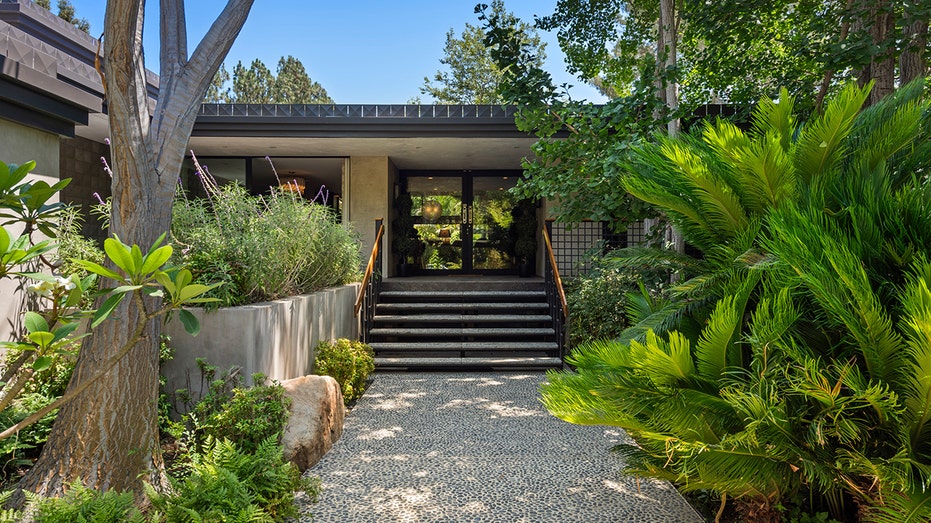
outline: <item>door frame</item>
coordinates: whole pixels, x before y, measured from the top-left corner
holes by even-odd
[[[473,269],[473,221],[472,206],[474,202],[474,179],[481,177],[513,177],[516,181],[524,172],[520,170],[400,170],[399,175],[399,190],[403,193],[408,193],[408,177],[458,177],[461,181],[461,200],[462,210],[459,224],[462,243],[462,267],[458,269],[426,269],[418,267],[413,270],[413,274],[422,276],[486,274],[493,275],[518,275],[518,267],[507,269]]]

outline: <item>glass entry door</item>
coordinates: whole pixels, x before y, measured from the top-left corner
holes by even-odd
[[[518,173],[487,173],[475,174],[456,172],[458,173],[410,174],[406,175],[406,189],[412,198],[412,211],[419,242],[417,253],[417,274],[463,273],[516,273],[511,227],[513,210],[518,200],[507,190],[514,186]]]

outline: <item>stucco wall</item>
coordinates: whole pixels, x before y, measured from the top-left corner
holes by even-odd
[[[58,136],[17,124],[0,118],[0,162],[21,164],[34,159],[38,163],[29,180],[43,180],[51,184],[57,183],[59,176],[59,147]],[[24,291],[25,281],[14,278],[2,278],[0,282],[0,340],[7,341],[14,339],[22,330],[21,313],[29,304],[28,297]],[[7,230],[11,235],[18,236],[23,231],[6,226]],[[26,270],[37,270],[33,267]],[[37,242],[42,238],[36,237]]]
[[[201,322],[201,332],[195,337],[187,334],[177,318],[167,324],[163,331],[171,337],[171,346],[175,348],[174,359],[163,366],[162,371],[167,380],[166,390],[189,389],[196,398],[200,397],[201,381],[195,359],[203,358],[223,371],[238,365],[250,384],[252,373],[260,372],[272,379],[280,381],[311,374],[313,369],[314,349],[319,341],[340,338],[358,339],[358,321],[352,311],[360,284],[351,284],[321,291],[317,293],[257,304],[222,309],[207,313],[200,309],[191,309]]]
[[[344,187],[345,206],[344,219],[352,223],[361,236],[363,257],[366,262],[374,244],[375,234],[374,220],[378,218],[385,218],[387,231],[390,239],[390,204],[393,197],[393,182],[397,177],[397,170],[388,157],[351,157],[347,187]],[[389,252],[382,256],[384,261],[383,271],[390,266]]]

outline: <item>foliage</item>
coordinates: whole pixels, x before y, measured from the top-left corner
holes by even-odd
[[[482,28],[467,23],[459,39],[455,37],[452,28],[448,31],[444,48],[444,58],[440,59],[440,63],[448,67],[448,71],[439,71],[434,74],[432,82],[430,78],[425,77],[420,93],[431,96],[437,104],[498,104],[506,102],[499,92],[499,84],[504,73],[502,68],[492,59],[490,50],[484,43],[485,33]],[[516,38],[531,49],[537,66],[542,66],[545,59],[545,44],[530,24],[522,23],[514,27]],[[498,15],[504,14],[504,4],[502,0],[493,0],[491,10]]]
[[[29,509],[35,512],[34,523],[72,523],[76,522],[99,523],[143,523],[147,520],[134,505],[134,496],[130,493],[119,493],[115,491],[109,491],[102,493],[91,490],[76,482],[67,491],[61,498],[50,498],[39,500]]]
[[[237,386],[227,391],[227,383],[222,380],[212,381],[209,393],[203,401],[199,402],[187,417],[194,425],[195,436],[200,444],[209,438],[233,440],[244,452],[254,452],[263,441],[270,438],[276,441],[284,430],[289,416],[290,400],[285,396],[283,387],[279,383],[265,384],[266,378],[259,373],[253,376],[254,385],[250,387]]]
[[[520,263],[529,263],[536,258],[537,250],[537,238],[539,231],[535,201],[530,199],[524,199],[519,202],[513,210],[513,219],[511,225],[511,235],[514,239],[514,253],[517,257]]]
[[[419,242],[417,230],[414,227],[414,219],[411,213],[413,202],[410,194],[404,193],[398,195],[395,201],[395,206],[396,216],[392,223],[393,231],[393,236],[392,245],[394,253],[399,257],[399,263],[409,263],[411,258],[417,250],[417,245]]]
[[[0,440],[0,467],[2,467],[2,483],[6,484],[15,479],[15,473],[19,468],[31,465],[38,454],[37,450],[47,439],[55,418],[56,411],[51,411],[35,423],[18,432],[12,437]],[[10,406],[0,413],[0,427],[4,428],[12,426],[22,421],[28,416],[51,403],[58,396],[46,396],[41,394],[26,392],[17,397]]]
[[[62,180],[51,186],[43,181],[31,182],[25,181],[35,162],[19,166],[0,163],[0,215],[7,218],[0,237],[0,276],[28,277],[39,282],[26,288],[35,296],[40,311],[26,311],[23,316],[24,331],[20,339],[0,343],[6,351],[0,388],[0,415],[3,419],[0,441],[15,435],[15,440],[3,443],[3,455],[8,457],[7,464],[23,464],[14,454],[44,441],[49,432],[50,414],[70,398],[64,395],[64,389],[71,372],[80,336],[75,334],[82,319],[88,319],[90,330],[105,321],[120,302],[128,296],[142,304],[145,296],[162,297],[162,303],[154,307],[143,305],[139,324],[127,326],[134,329],[135,337],[105,362],[104,368],[83,381],[87,386],[97,380],[134,346],[142,336],[141,326],[150,319],[167,313],[184,305],[204,302],[201,296],[212,287],[191,283],[189,270],[165,267],[172,249],[157,242],[145,254],[136,244],[131,247],[112,237],[104,242],[106,257],[86,242],[79,239],[73,212],[59,203],[48,203],[71,180]],[[51,240],[33,242],[32,235],[37,232],[59,238],[58,257],[69,257],[67,262],[49,262],[43,255],[56,246]],[[29,262],[33,270],[42,269],[33,262],[43,262],[48,268],[70,271],[68,276],[17,270]],[[188,312],[180,311],[181,320],[189,332],[197,333],[197,320]],[[13,240],[7,229],[8,225],[21,226],[25,233]],[[102,298],[97,310],[82,310],[78,306],[90,304],[96,295]],[[98,278],[105,278],[111,286],[91,293]],[[106,260],[114,269],[101,265]],[[72,254],[87,258],[71,258]]]
[[[319,491],[319,482],[303,479],[294,464],[284,461],[281,448],[273,437],[260,442],[253,452],[246,452],[229,440],[209,440],[204,453],[196,455],[190,466],[189,474],[185,479],[173,481],[173,492],[169,494],[158,493],[150,487],[146,490],[152,504],[162,515],[153,521],[249,521],[283,521],[298,514],[293,499],[295,490],[304,490],[314,501]]]
[[[687,490],[706,489],[735,500],[757,520],[778,519],[779,506],[793,499],[809,499],[813,510],[829,510],[833,518],[847,519],[858,510],[864,519],[879,521],[920,521],[930,517],[926,486],[931,463],[928,417],[931,302],[931,190],[926,177],[931,159],[931,106],[921,83],[914,83],[860,113],[869,91],[849,86],[840,91],[820,116],[800,126],[795,120],[791,96],[784,92],[779,103],[762,102],[754,115],[752,129],[745,133],[727,122],[706,125],[699,136],[667,139],[638,148],[624,180],[627,189],[662,208],[690,243],[703,251],[703,260],[660,253],[651,256],[679,266],[685,279],[672,288],[672,302],[649,314],[619,341],[591,343],[575,350],[568,360],[577,371],[550,374],[543,402],[556,416],[576,423],[617,425],[628,430],[640,446],[620,448],[632,472],[672,480]],[[627,262],[642,263],[652,255],[639,249],[625,254]],[[680,328],[688,318],[694,328]]]
[[[667,120],[654,118],[665,105],[655,96],[652,72],[646,67],[633,87],[631,94],[598,106],[566,99],[554,85],[550,76],[535,63],[532,51],[515,39],[511,28],[520,23],[514,16],[491,13],[481,13],[480,20],[485,21],[486,43],[499,66],[507,67],[501,92],[508,102],[517,104],[520,108],[516,121],[518,128],[539,138],[532,148],[534,154],[523,161],[525,173],[513,190],[522,198],[547,199],[555,202],[552,211],[559,222],[573,223],[588,219],[608,222],[614,231],[623,232],[630,222],[657,215],[652,207],[626,194],[620,184],[616,167],[626,156],[633,145],[651,136]]]
[[[231,183],[220,188],[206,173],[200,171],[209,198],[203,200],[180,197],[175,201],[172,225],[172,240],[180,248],[175,251],[175,260],[189,266],[199,281],[224,282],[209,295],[218,299],[218,305],[229,306],[266,301],[292,295],[314,292],[323,288],[353,281],[358,277],[361,261],[360,244],[350,227],[338,223],[331,209],[325,206],[309,202],[292,193],[275,191],[269,196],[251,196],[244,187]]]
[[[255,58],[247,69],[240,61],[233,69],[231,87],[225,87],[231,75],[222,64],[211,82],[204,99],[204,103],[329,104],[334,103],[322,86],[311,79],[302,63],[296,58],[290,55],[279,59],[276,75],[260,60]]]
[[[315,348],[314,373],[318,375],[327,375],[332,377],[339,383],[344,401],[347,405],[362,396],[368,378],[374,370],[374,350],[366,344],[358,341],[341,338],[330,342],[322,341]]]
[[[638,270],[615,266],[610,253],[603,257],[599,256],[594,259],[589,269],[566,281],[565,288],[569,314],[568,333],[570,346],[575,346],[601,339],[616,339],[628,326],[628,311],[648,296],[658,294],[666,277],[665,271],[644,269]]]

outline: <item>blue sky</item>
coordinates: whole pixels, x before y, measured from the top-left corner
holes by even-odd
[[[281,55],[292,55],[301,60],[312,79],[320,83],[337,103],[404,103],[416,96],[421,96],[425,104],[433,101],[419,92],[425,76],[431,77],[441,66],[446,33],[450,28],[458,36],[467,24],[479,25],[473,10],[477,0],[412,0],[404,2],[353,0],[311,2],[295,0],[257,1],[225,62],[229,71],[238,60],[246,64],[259,57],[273,72]],[[548,42],[546,68],[553,76],[557,84],[568,83],[574,85],[571,91],[573,98],[605,101],[594,89],[568,74],[554,35],[543,33],[543,39]],[[190,48],[194,47],[225,4],[221,1],[188,0],[186,4]],[[147,67],[158,72],[158,0],[149,0],[147,4],[145,42]],[[505,0],[505,7],[522,19],[531,22],[534,14],[547,15],[553,10],[556,0]],[[105,0],[72,0],[77,15],[90,21],[92,35],[97,36],[102,32]]]

